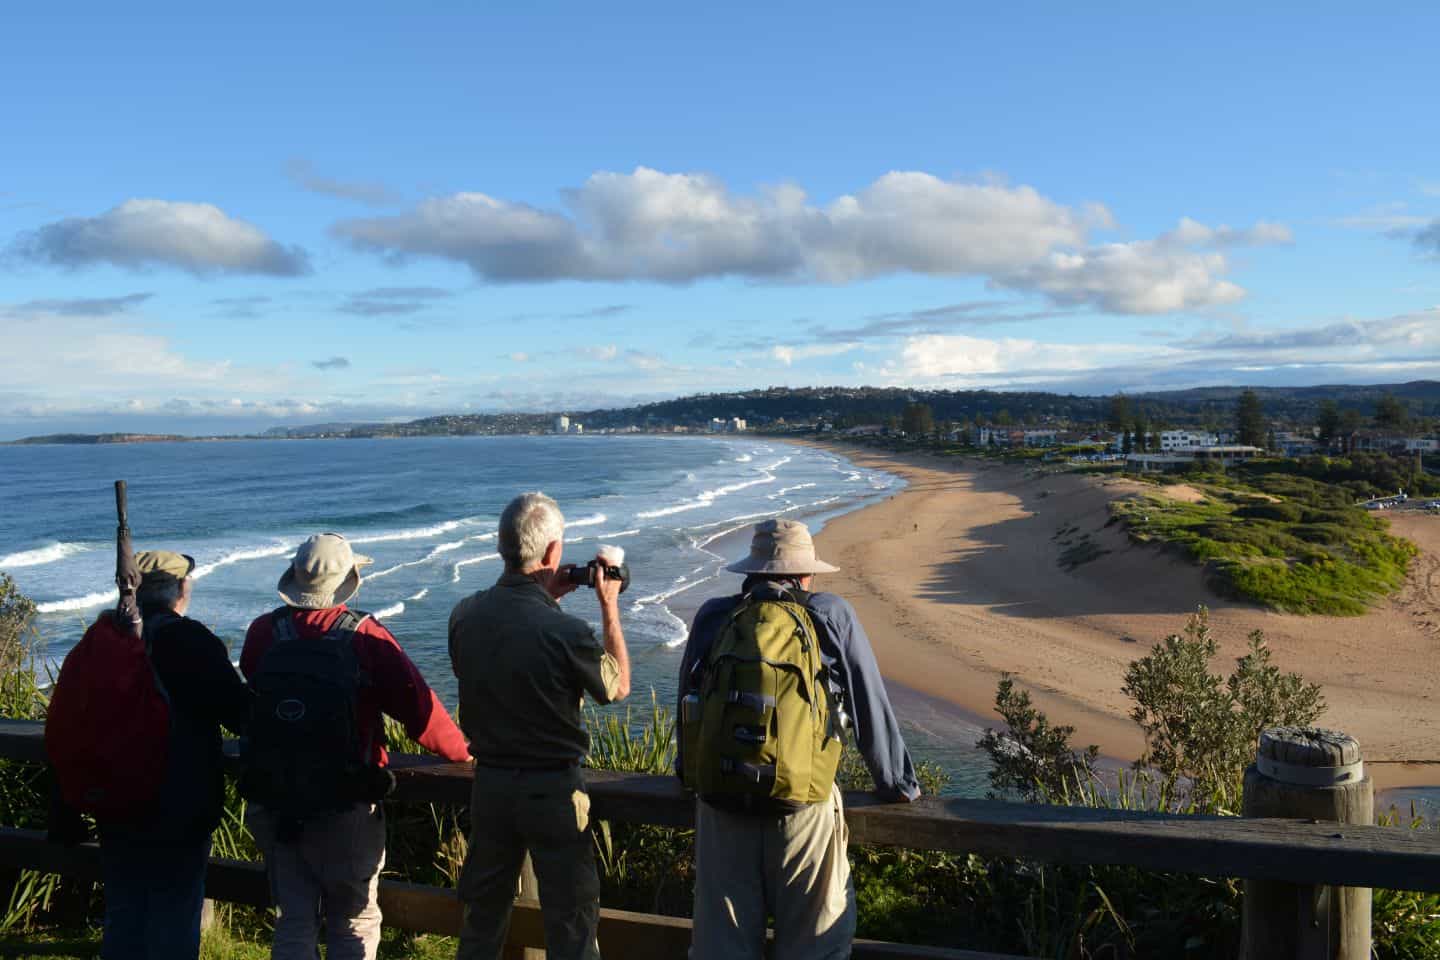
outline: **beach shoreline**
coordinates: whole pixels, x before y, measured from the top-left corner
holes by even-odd
[[[1215,666],[1225,670],[1244,650],[1251,630],[1263,629],[1276,664],[1320,684],[1329,707],[1319,723],[1348,732],[1360,741],[1378,789],[1440,785],[1440,679],[1429,663],[1440,640],[1440,611],[1426,575],[1440,555],[1440,519],[1419,517],[1396,521],[1396,530],[1422,547],[1419,580],[1360,618],[1286,615],[1218,597],[1206,587],[1200,568],[1155,548],[1132,545],[1118,527],[1108,524],[1108,503],[1134,483],[970,459],[884,452],[838,443],[786,438],[786,442],[823,448],[867,469],[886,471],[906,480],[903,490],[828,521],[816,537],[819,554],[842,570],[822,577],[819,587],[845,596],[858,609],[886,678],[993,726],[996,685],[1010,673],[1054,723],[1073,725],[1075,745],[1096,744],[1107,758],[1130,762],[1144,750],[1139,728],[1128,716],[1132,703],[1121,691],[1125,667],[1167,634],[1179,632],[1198,605],[1205,605],[1222,650]],[[1070,570],[1060,566],[1060,539],[1079,529],[1105,553]]]

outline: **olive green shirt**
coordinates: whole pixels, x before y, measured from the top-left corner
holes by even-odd
[[[619,668],[584,620],[564,613],[545,589],[526,574],[505,573],[494,586],[459,601],[449,621],[449,647],[453,670],[458,680],[460,725],[470,742],[470,751],[478,763],[496,767],[549,768],[582,760],[589,748],[589,738],[580,713],[584,694],[600,705],[612,702],[618,692]]]

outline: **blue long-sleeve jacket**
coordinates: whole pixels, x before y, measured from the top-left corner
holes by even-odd
[[[888,800],[915,799],[921,792],[911,759],[892,708],[870,642],[851,604],[837,595],[823,592],[808,594],[807,605],[819,635],[821,658],[829,673],[830,690],[850,720],[856,744],[874,780],[877,794]],[[727,618],[742,599],[743,594],[708,600],[695,615],[683,654],[678,685],[681,699],[696,686],[696,665],[702,665]],[[750,591],[757,598],[773,592],[775,599],[788,599],[777,586],[761,582]],[[677,756],[677,771],[682,768]]]

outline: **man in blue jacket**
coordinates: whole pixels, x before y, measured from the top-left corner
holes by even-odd
[[[764,955],[767,915],[774,916],[776,960],[817,960],[849,957],[855,929],[855,899],[846,848],[848,838],[838,785],[825,802],[771,809],[725,796],[699,797],[696,812],[696,888],[692,960],[760,960]],[[694,617],[680,667],[678,715],[683,715],[684,698],[699,687],[710,650],[733,611],[746,598],[801,599],[813,620],[835,707],[845,717],[881,798],[904,803],[920,796],[919,784],[867,636],[851,604],[835,594],[810,592],[815,574],[838,570],[817,558],[807,526],[794,520],[775,519],[756,524],[749,556],[726,569],[746,576],[740,594],[707,601]]]

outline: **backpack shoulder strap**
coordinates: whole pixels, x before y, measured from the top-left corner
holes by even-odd
[[[154,638],[160,630],[182,619],[179,615],[171,611],[167,610],[158,612],[142,622],[142,637],[145,657],[158,692],[168,705],[170,701],[168,690],[155,666],[152,648]]]
[[[361,624],[366,620],[372,618],[370,613],[347,608],[340,615],[327,633],[336,634],[343,632],[352,633],[357,632]]]
[[[273,641],[274,645],[291,642],[298,637],[293,618],[293,610],[288,606],[283,606],[272,611],[271,618]]]

